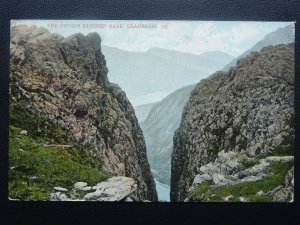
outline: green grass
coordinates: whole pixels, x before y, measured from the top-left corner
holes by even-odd
[[[248,201],[253,202],[269,202],[273,200],[269,197],[264,195],[260,196],[256,196],[256,192],[262,191],[266,193],[271,190],[280,185],[284,185],[285,177],[287,173],[292,167],[292,163],[273,163],[268,171],[268,176],[260,180],[252,182],[247,182],[235,185],[229,186],[212,187],[208,184],[203,184],[198,187],[195,192],[194,196],[194,200],[207,201],[223,201],[224,198],[230,195],[233,195],[233,201],[239,201],[239,197],[245,197]]]
[[[206,191],[210,188],[211,182],[205,182],[203,183],[197,187],[197,188],[194,193],[193,200],[202,199],[204,198],[204,195]]]
[[[89,153],[89,147],[84,149],[78,146],[68,138],[68,136],[64,129],[54,124],[39,114],[30,112],[26,107],[26,103],[11,103],[10,108],[9,155],[9,197],[24,200],[48,200],[50,193],[55,186],[61,186],[69,189],[73,186],[75,182],[82,181],[86,182],[91,186],[106,179],[111,175],[101,172],[102,164],[101,159],[92,157]],[[42,146],[50,141],[60,144],[69,144],[73,146],[72,148],[63,149],[61,148],[46,148]],[[28,130],[28,136],[19,134],[21,130]]]
[[[91,186],[108,178],[109,176],[96,168],[78,161],[78,158],[70,153],[68,150],[59,148],[44,148],[41,143],[38,143],[31,138],[23,135],[19,135],[20,129],[14,127],[10,127],[9,160],[9,197],[25,200],[47,200],[54,186],[61,186],[70,189],[76,181],[82,181],[86,182]],[[79,149],[73,149],[75,153]],[[36,177],[36,179],[32,179],[32,177]]]
[[[16,103],[10,103],[10,116],[9,118],[11,126],[21,128],[28,131],[28,136],[32,138],[35,141],[41,143],[46,143],[53,142],[59,144],[69,144],[73,146],[77,145],[76,143],[69,139],[65,129],[53,123],[38,113],[34,113],[28,110],[25,102],[20,102]],[[98,158],[96,159],[89,155],[87,151],[93,148],[86,146],[84,150],[79,147],[70,149],[67,150],[71,153],[70,156],[74,160],[82,164],[87,165],[101,169],[102,165],[102,161]]]

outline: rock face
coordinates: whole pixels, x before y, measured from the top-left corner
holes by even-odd
[[[173,148],[173,136],[175,131],[178,127],[180,122],[182,112],[191,92],[196,85],[190,85],[177,90],[166,97],[160,102],[154,105],[149,114],[146,120],[141,125],[146,141],[147,151],[148,158],[152,169],[160,175],[155,178],[161,182],[170,185],[171,173],[171,155]]]
[[[215,161],[220,151],[242,153],[250,157],[265,157],[271,155],[292,155],[294,140],[294,44],[265,47],[261,52],[255,52],[243,59],[233,68],[226,72],[217,72],[197,85],[192,92],[183,113],[181,123],[174,136],[174,147],[172,155],[171,188],[171,201],[184,201],[196,175],[202,166]],[[233,161],[232,170],[235,167]]]
[[[149,164],[147,160],[144,138],[131,105],[123,91],[116,85],[109,82],[107,76],[108,71],[104,56],[101,52],[101,39],[97,33],[91,33],[86,36],[78,33],[66,38],[56,34],[49,33],[46,29],[33,26],[19,25],[11,28],[11,78],[10,89],[12,99],[18,102],[25,102],[28,109],[40,114],[67,130],[71,140],[84,147],[96,158],[103,161],[103,169],[108,172],[135,179],[137,183],[137,197],[140,201],[147,200],[156,201],[157,197],[154,180],[151,174]]]
[[[280,187],[276,192],[272,193],[273,201],[278,202],[286,202],[288,201],[293,202],[294,200],[294,166],[287,174],[285,178],[285,185]]]

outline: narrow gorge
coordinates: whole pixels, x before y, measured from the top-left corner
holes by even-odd
[[[163,48],[151,39],[149,47],[140,51],[141,40],[136,42],[130,39],[132,34],[116,30],[87,30],[78,28],[78,32],[57,29],[57,34],[42,22],[40,26],[19,23],[11,25],[10,60],[9,141],[9,200],[93,201],[140,202],[292,202],[294,197],[294,143],[295,133],[294,90],[294,29],[291,24],[287,26],[270,24],[266,27],[265,34],[239,49],[235,39],[230,43],[231,49],[208,46],[201,47],[199,51],[193,51],[189,47],[176,49],[173,44],[179,42],[192,44],[189,34],[164,41]],[[248,24],[227,23],[234,29]],[[197,24],[193,22],[182,22],[190,29]],[[146,30],[141,36],[143,41],[147,40]],[[231,56],[233,51],[238,51],[240,55]],[[208,32],[207,37],[213,34]]]

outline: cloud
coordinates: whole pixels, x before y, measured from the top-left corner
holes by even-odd
[[[150,29],[99,29],[53,29],[50,31],[61,33],[64,37],[76,32],[81,32],[84,34],[91,32],[98,32],[102,38],[103,44],[131,51],[146,51],[151,48],[157,47],[198,54],[208,51],[223,51],[235,56],[237,56],[250,48],[257,42],[263,38],[266,34],[273,31],[279,27],[290,23],[260,22],[239,22],[195,21],[60,21],[71,23],[107,23],[120,23],[125,27],[129,24],[156,24],[158,29]],[[46,26],[49,21],[39,21],[31,20],[29,21],[19,21],[19,23],[27,23]],[[168,29],[161,29],[160,25],[167,25]]]
[[[218,24],[220,22],[201,22],[173,21],[171,22],[167,22],[169,28],[165,30],[159,29],[149,30],[147,29],[143,30],[139,29],[133,30],[123,30],[122,34],[117,34],[115,31],[110,34],[115,37],[122,36],[117,43],[113,43],[112,39],[113,37],[109,37],[103,41],[109,45],[132,51],[146,51],[151,48],[158,47],[170,49],[197,54],[200,54],[207,51],[224,51],[234,56],[237,56],[252,46],[258,41],[262,39],[265,35],[271,31],[269,27],[255,22],[238,22],[240,23],[227,22],[233,24],[227,29],[223,29],[223,27]],[[165,24],[166,22],[157,21],[158,23]],[[227,24],[224,21],[223,24]]]
[[[206,51],[224,51],[235,56],[240,54],[249,48],[264,37],[264,36],[271,31],[265,27],[260,25],[253,22],[241,22],[228,29],[224,30],[220,30],[216,23],[207,23],[204,25],[200,23],[194,30],[191,36],[191,40],[187,43],[182,43],[174,47],[181,51],[186,51],[198,54],[202,53]]]

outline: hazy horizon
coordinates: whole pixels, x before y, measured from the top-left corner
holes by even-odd
[[[262,39],[265,35],[278,29],[294,23],[295,22],[264,22],[242,21],[238,22],[234,21],[168,21],[159,20],[149,21],[137,20],[135,21],[123,20],[34,20],[12,20],[10,25],[25,24],[30,25],[43,26],[51,32],[60,34],[65,37],[79,32],[85,35],[92,32],[97,32],[102,39],[102,44],[110,47],[114,47],[123,50],[134,52],[146,52],[152,48],[160,48],[199,55],[205,52],[216,51],[222,51],[234,57],[238,56],[253,46],[257,42]],[[146,29],[138,28],[128,29],[126,26],[138,25],[136,24],[153,25],[158,27],[155,29]],[[123,26],[123,28],[110,28],[108,24]],[[97,28],[96,25],[106,24],[106,28]],[[56,27],[52,27],[48,24],[60,24]],[[166,26],[168,27],[160,30],[160,26]],[[84,28],[83,25],[87,25],[92,26]]]

